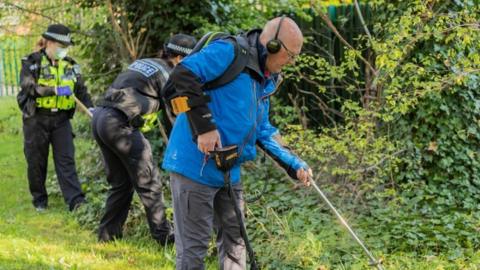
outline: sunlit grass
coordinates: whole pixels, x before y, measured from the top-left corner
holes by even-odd
[[[66,241],[58,238],[65,234],[59,234],[58,237],[49,238],[39,237],[28,237],[6,235],[2,235],[0,242],[2,249],[0,252],[0,258],[2,265],[6,269],[34,269],[39,266],[58,269],[156,269],[173,269],[173,263],[165,259],[162,250],[158,250],[152,245],[144,247],[139,247],[133,243],[128,243],[124,241],[120,241],[112,244],[102,244],[94,243],[93,239],[90,241],[77,242],[67,236]],[[84,234],[78,239],[89,239]],[[43,231],[39,231],[40,235],[45,235]],[[166,251],[172,253],[171,248]],[[54,229],[50,234],[55,234]]]
[[[141,239],[127,239],[109,244],[98,244],[94,233],[79,226],[74,220],[73,213],[68,212],[62,198],[54,196],[49,196],[49,209],[42,213],[37,213],[31,204],[31,197],[29,193],[26,175],[26,166],[23,154],[22,122],[14,97],[0,99],[0,237],[0,269],[113,269],[117,270],[130,269],[174,269],[174,253],[172,245],[165,249],[149,238]],[[51,159],[49,165],[49,173],[53,173]]]

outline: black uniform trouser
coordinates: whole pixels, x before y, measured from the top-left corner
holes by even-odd
[[[24,143],[24,153],[27,161],[28,171],[29,188],[33,198],[33,202],[34,206],[47,206],[48,202],[48,197],[45,185],[50,144],[52,145],[52,149],[55,168],[59,184],[65,201],[72,211],[76,204],[84,201],[84,196],[78,178],[75,166],[73,137],[72,128],[69,119],[69,113],[64,111],[45,114],[38,113],[33,116],[23,120]]]
[[[152,151],[149,143],[139,130],[129,125],[126,115],[119,110],[103,106],[95,111],[92,123],[93,134],[103,154],[106,168],[107,180],[111,186],[110,192],[106,202],[105,211],[99,226],[99,240],[106,241],[122,237],[122,228],[127,218],[134,190],[137,192],[145,209],[152,237],[163,242],[171,232],[171,227],[165,217],[165,208],[163,200],[162,187],[159,177],[159,172],[153,161]]]

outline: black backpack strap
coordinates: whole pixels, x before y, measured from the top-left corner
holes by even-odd
[[[249,55],[249,46],[248,42],[244,37],[240,36],[231,36],[227,38],[233,40],[234,48],[234,52],[235,56],[232,62],[222,75],[215,79],[209,82],[204,85],[204,89],[207,90],[214,89],[224,85],[234,80],[246,67],[248,63]]]
[[[198,41],[192,50],[192,52],[188,55],[191,55],[199,51],[209,44],[212,41],[223,38],[229,37],[230,35],[226,33],[222,32],[208,32]]]

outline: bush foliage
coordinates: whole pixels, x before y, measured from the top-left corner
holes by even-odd
[[[329,21],[325,5],[313,5],[300,1],[280,1],[278,7],[264,0],[253,6],[249,1],[202,1],[202,6],[196,1],[152,1],[121,1],[111,9],[102,1],[81,1],[84,9],[93,9],[104,16],[90,24],[91,35],[80,42],[91,83],[99,94],[121,69],[134,58],[155,54],[165,38],[176,32],[194,33],[199,36],[208,29],[226,29],[232,32],[254,26],[279,13],[289,13],[306,22],[322,17],[322,25],[311,24],[305,31],[308,49],[285,74],[289,82],[278,96],[273,97],[272,122],[279,126],[287,141],[313,168],[316,179],[354,224],[370,246],[385,257],[394,252],[411,252],[424,256],[435,256],[445,252],[450,259],[472,257],[472,252],[480,247],[478,236],[480,212],[479,172],[480,54],[479,1],[370,1],[368,8],[371,15],[364,25],[355,17],[361,31],[347,41],[340,41],[349,18]],[[325,208],[318,209],[319,199],[313,192],[303,189],[280,173],[271,162],[256,161],[246,165],[243,175],[248,197],[266,191],[259,200],[248,205],[249,231],[258,250],[260,261],[274,269],[304,269],[326,267],[360,269],[367,267],[359,258],[359,250]],[[91,202],[78,219],[93,228],[98,221],[107,186],[104,180],[98,150],[93,145],[78,164]],[[141,208],[137,201],[127,227],[134,233],[147,234]],[[316,44],[317,37],[326,33],[333,42],[341,42],[342,53],[326,54],[325,44]],[[122,39],[122,30],[127,37],[138,38],[145,44],[132,51]],[[155,132],[151,137],[157,156],[161,158],[162,141]],[[114,19],[121,28],[115,28]],[[352,5],[351,12],[358,12]]]
[[[478,2],[442,1],[375,1],[370,4],[374,14],[372,24],[372,37],[364,36],[365,43],[346,52],[338,65],[331,65],[324,59],[313,56],[305,56],[296,68],[297,73],[314,65],[317,69],[306,76],[309,82],[317,85],[317,97],[325,91],[325,87],[332,79],[340,83],[349,82],[344,90],[361,93],[359,97],[343,99],[341,110],[344,120],[318,132],[297,127],[287,137],[306,156],[310,157],[319,175],[346,193],[344,200],[351,201],[355,206],[376,229],[368,233],[371,237],[382,240],[384,249],[433,253],[447,252],[454,258],[479,247],[478,234],[479,206],[478,170],[479,130],[478,126],[479,106],[480,45],[476,41],[480,38]],[[367,50],[373,50],[375,57],[372,66],[372,77],[358,76],[365,67],[360,64]]]

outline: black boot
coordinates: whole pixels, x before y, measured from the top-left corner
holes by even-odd
[[[165,246],[169,244],[174,244],[175,241],[174,234],[172,231],[170,233],[165,235],[162,235],[154,240],[158,241],[156,242],[159,244],[163,246]]]

